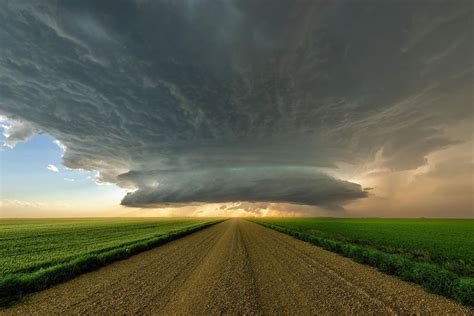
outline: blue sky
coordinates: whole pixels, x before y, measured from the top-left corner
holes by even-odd
[[[16,208],[12,210],[5,209],[1,212],[9,213],[1,215],[21,216],[24,208],[28,209],[30,205],[39,204],[39,208],[53,208],[68,205],[64,208],[72,209],[73,214],[81,215],[81,208],[87,204],[87,210],[90,210],[90,204],[96,204],[100,208],[106,208],[118,205],[125,192],[114,185],[97,185],[95,181],[95,173],[86,171],[71,170],[64,167],[61,162],[63,151],[54,141],[52,137],[46,134],[37,134],[29,140],[17,143],[14,148],[0,147],[0,198],[5,201],[14,201],[24,203],[22,208]],[[48,165],[55,165],[58,169],[58,173],[48,170]],[[0,140],[3,144],[4,138],[1,134]]]

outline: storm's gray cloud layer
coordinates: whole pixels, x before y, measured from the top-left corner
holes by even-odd
[[[142,189],[128,194],[121,202],[126,205],[153,205],[157,203],[186,203],[198,201],[203,202],[224,202],[245,200],[251,202],[265,201],[270,202],[286,202],[300,204],[319,205],[331,208],[337,208],[340,203],[366,196],[366,192],[362,191],[358,184],[338,180],[316,172],[310,168],[273,167],[267,168],[262,167],[258,168],[230,168],[177,172],[162,172],[142,174],[133,172],[120,176],[124,178],[129,178],[134,183],[140,183],[145,179],[148,185],[141,185]],[[158,183],[152,184],[155,178],[163,182],[163,187]]]
[[[67,147],[63,163],[68,167],[100,171],[101,180],[139,189],[124,198],[123,205],[138,205],[177,202],[272,201],[335,206],[366,195],[360,186],[327,176],[324,171],[343,163],[358,165],[370,160],[381,150],[385,167],[395,170],[413,169],[423,164],[428,153],[458,142],[443,135],[444,128],[472,115],[473,52],[472,1],[291,1],[237,1],[101,1],[86,1],[3,1],[0,5],[0,112],[11,118],[29,122],[37,129],[51,134]]]

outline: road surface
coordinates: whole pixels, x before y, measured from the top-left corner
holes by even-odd
[[[23,302],[0,312],[4,314],[156,314],[168,315],[197,314],[201,315],[218,314],[330,314],[337,315],[358,313],[366,315],[371,314],[471,314],[470,310],[442,297],[427,293],[420,287],[380,273],[373,269],[296,239],[242,219],[232,219],[154,249],[115,263],[44,291],[34,294]]]

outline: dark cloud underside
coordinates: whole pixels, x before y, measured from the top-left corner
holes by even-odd
[[[294,1],[290,0],[266,1],[109,1],[89,1],[1,1],[0,9],[0,111],[10,118],[31,123],[34,129],[50,133],[67,146],[63,164],[69,167],[100,171],[101,180],[139,189],[125,197],[122,203],[130,206],[161,203],[245,201],[264,201],[319,205],[338,205],[367,195],[359,185],[330,177],[324,171],[343,163],[357,165],[372,159],[381,148],[385,166],[394,170],[412,169],[422,165],[426,154],[457,142],[445,136],[444,128],[472,115],[473,51],[473,9],[471,1]]]

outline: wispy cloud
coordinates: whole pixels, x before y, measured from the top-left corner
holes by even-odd
[[[63,152],[66,151],[66,146],[63,144],[58,140],[54,140],[53,143],[59,147]]]
[[[22,200],[14,199],[0,199],[0,206],[7,208],[10,207],[18,207],[39,208],[43,208],[47,206],[47,203],[43,202],[33,201]]]
[[[47,170],[51,171],[52,172],[58,172],[59,170],[56,166],[52,164],[48,164],[47,166]]]
[[[4,116],[0,115],[0,126],[3,130],[4,142],[3,146],[10,148],[14,148],[17,143],[23,141],[30,139],[38,130],[29,123],[25,121],[21,120],[15,120],[9,119]]]

